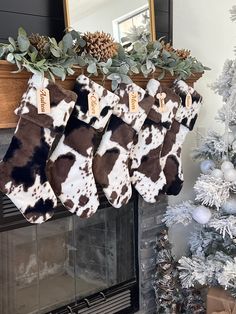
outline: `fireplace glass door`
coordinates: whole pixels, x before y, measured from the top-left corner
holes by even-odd
[[[109,207],[100,210],[92,217],[88,219],[82,219],[75,216],[70,216],[47,222],[41,225],[31,225],[26,227],[0,232],[0,314],[9,314],[49,313],[54,310],[85,298],[91,295],[136,278],[135,246],[134,225],[134,203],[130,202],[127,206],[117,209]]]

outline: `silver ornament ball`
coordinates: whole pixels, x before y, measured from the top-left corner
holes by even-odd
[[[210,174],[212,171],[213,170],[215,169],[215,163],[211,160],[203,160],[200,164],[200,169],[203,174]]]
[[[228,199],[222,206],[223,211],[228,214],[236,214],[236,198],[234,197],[232,197]]]
[[[192,217],[194,220],[200,224],[204,224],[208,223],[211,218],[211,214],[212,216],[210,209],[202,205],[201,206],[197,206],[193,211],[192,213]]]
[[[221,165],[221,170],[224,172],[230,169],[233,169],[234,167],[234,165],[229,161],[224,161]]]
[[[211,176],[216,178],[223,179],[224,174],[223,174],[222,170],[218,169],[214,169],[211,173]]]
[[[236,170],[234,169],[228,169],[224,171],[224,177],[225,181],[229,182],[233,182],[236,181]]]

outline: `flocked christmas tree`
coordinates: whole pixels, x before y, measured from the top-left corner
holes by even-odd
[[[195,202],[188,201],[176,206],[172,206],[168,207],[164,220],[168,228],[179,222],[186,225],[194,222],[194,226],[189,241],[190,254],[181,258],[178,267],[182,288],[188,289],[198,286],[219,286],[230,291],[236,298],[236,60],[226,60],[222,73],[216,82],[212,86],[213,90],[222,97],[223,105],[216,118],[226,126],[223,135],[214,131],[209,131],[208,135],[204,138],[201,145],[194,152],[194,158],[201,161],[200,166],[202,172],[200,176],[197,180],[194,187],[196,194]],[[232,20],[236,20],[236,5],[232,10]]]

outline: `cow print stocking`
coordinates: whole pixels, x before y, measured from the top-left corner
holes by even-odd
[[[94,158],[93,169],[96,180],[103,188],[103,190],[108,200],[114,207],[118,208],[127,203],[132,194],[132,189],[130,180],[129,167],[128,163],[130,151],[133,144],[134,137],[140,130],[154,102],[153,97],[149,96],[145,91],[135,84],[128,84],[130,85],[121,84],[115,93],[120,97],[120,101],[114,108],[112,116],[107,129],[102,138],[102,140]],[[138,92],[138,111],[135,113],[129,112],[129,92]]]
[[[133,146],[130,157],[132,159],[131,170],[132,175],[131,180],[135,188],[143,198],[147,202],[153,203],[157,201],[158,197],[160,191],[166,183],[166,179],[161,167],[160,160],[161,151],[165,135],[168,129],[170,128],[180,102],[180,98],[170,89],[162,87],[157,80],[151,79],[147,85],[147,92],[155,98],[155,102],[138,135],[137,143]],[[162,111],[158,97],[161,92],[166,94],[164,109]]]
[[[184,81],[181,80],[176,82],[173,89],[181,98],[182,102],[180,106],[177,111],[175,119],[172,124],[171,128],[167,133],[164,142],[161,154],[161,161],[163,165],[163,171],[165,175],[166,179],[166,184],[163,190],[166,194],[171,195],[177,195],[181,190],[183,183],[183,177],[181,159],[181,152],[183,143],[188,132],[192,130],[196,121],[201,104],[202,98],[193,88],[188,86]],[[192,104],[188,109],[186,106],[186,95],[190,92],[192,99]]]
[[[119,100],[117,96],[91,80],[82,74],[77,80],[74,90],[78,96],[75,108],[70,118],[66,127],[65,132],[51,156],[48,165],[48,174],[49,180],[56,194],[59,198],[64,206],[71,212],[76,214],[81,217],[90,217],[97,210],[99,203],[96,185],[92,170],[92,163],[98,131],[102,131],[106,125],[112,113],[112,109]],[[94,92],[99,96],[100,110],[100,116],[94,117],[89,115],[88,100],[88,93]]]
[[[20,119],[17,126],[9,147],[3,159],[0,164],[0,188],[12,201],[30,223],[41,223],[50,218],[53,214],[53,210],[57,203],[56,197],[47,179],[45,171],[46,162],[48,158],[49,151],[57,134],[62,133],[74,106],[76,98],[76,94],[70,91],[67,91],[39,75],[33,75],[28,84],[28,89],[22,98],[20,107],[16,110],[16,114],[20,115]],[[46,87],[50,93],[50,98],[51,112],[47,114],[38,114],[37,110],[36,89]]]

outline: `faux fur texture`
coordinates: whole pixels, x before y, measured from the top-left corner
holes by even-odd
[[[53,83],[49,83],[48,79],[44,79],[39,75],[33,75],[28,84],[28,88],[22,99],[20,105],[15,114],[21,115],[9,147],[0,165],[0,188],[12,201],[30,223],[41,223],[52,217],[54,208],[57,203],[56,197],[47,179],[45,168],[50,149],[54,141],[56,135],[62,133],[68,120],[74,106],[76,98],[76,94],[66,90]],[[36,90],[43,87],[49,89],[50,95],[51,110],[50,114],[37,114]]]
[[[115,93],[120,97],[119,103],[114,107],[113,114],[107,129],[103,137],[94,159],[93,168],[94,174],[97,181],[103,188],[103,190],[108,200],[114,207],[118,208],[127,203],[131,197],[132,193],[129,170],[129,155],[135,136],[140,130],[153,104],[154,99],[138,86],[134,84],[127,85],[121,84]],[[129,110],[129,93],[132,91],[138,92],[139,102],[138,113],[131,113]]]
[[[97,189],[92,170],[92,165],[98,129],[100,132],[104,129],[113,109],[114,105],[118,103],[119,97],[82,75],[76,80],[75,91],[78,97],[75,108],[70,118],[66,127],[65,132],[51,156],[48,165],[48,172],[49,180],[56,194],[59,198],[64,206],[71,212],[81,217],[89,217],[96,212],[99,204]],[[88,93],[93,92],[98,93],[101,109],[101,113],[99,117],[90,117],[88,110]]]
[[[98,131],[102,131],[106,125],[108,121],[111,116],[113,108],[119,102],[119,97],[116,96],[111,92],[106,89],[102,86],[91,80],[87,76],[81,75],[76,79],[76,84],[74,90],[79,96],[76,106],[76,110],[77,118],[93,127]],[[99,117],[93,117],[89,115],[88,100],[87,102],[88,94],[94,91],[98,95],[100,107],[100,113]]]
[[[160,83],[156,80],[152,79],[147,83],[147,91],[151,96],[155,98],[155,102],[152,107],[145,122],[138,135],[137,143],[133,146],[130,157],[132,161],[131,168],[132,173],[131,180],[135,188],[144,199],[147,202],[153,203],[157,201],[159,193],[162,189],[166,182],[166,179],[161,167],[160,160],[162,146],[167,130],[170,128],[180,102],[179,97],[171,89],[162,87]],[[157,94],[163,91],[166,95],[165,102],[165,108],[164,112],[161,111],[159,101]]]
[[[183,177],[181,156],[182,146],[187,135],[193,128],[197,119],[199,110],[200,110],[202,98],[193,88],[187,85],[184,81],[180,80],[175,82],[173,89],[175,93],[179,95],[181,99],[181,104],[177,111],[174,121],[171,128],[167,133],[164,142],[161,154],[161,160],[162,168],[166,178],[166,183],[163,189],[164,192],[169,195],[177,195],[181,191],[184,179]],[[190,108],[186,108],[185,103],[186,96],[189,91],[192,97],[192,104]]]

